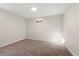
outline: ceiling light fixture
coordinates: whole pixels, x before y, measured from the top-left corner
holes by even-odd
[[[43,18],[42,20],[39,16],[39,18],[35,19],[36,23],[43,22]],[[31,10],[31,11],[36,12],[37,10],[37,8],[36,7],[32,7]]]
[[[36,7],[32,7],[31,10],[32,11],[37,11],[37,8]]]
[[[40,18],[37,18],[36,21],[36,23],[42,22],[44,20]]]

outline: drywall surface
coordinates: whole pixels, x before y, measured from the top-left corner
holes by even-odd
[[[68,8],[68,9],[64,14],[64,24],[63,22],[64,26],[63,25],[64,29],[64,39],[66,40],[66,44],[65,42],[66,47],[68,47],[68,48],[72,53],[74,55],[78,55],[79,57],[79,4],[73,4],[72,6]]]
[[[61,40],[62,34],[62,23],[63,25],[62,21],[63,23],[62,16],[63,15],[58,15],[54,16],[42,17],[41,18],[43,19],[42,22],[37,23],[34,17],[34,19],[27,19],[26,22],[27,26],[26,24],[27,28],[26,33],[26,38],[29,39],[42,40],[52,41],[56,41],[61,42],[62,38]]]
[[[26,25],[25,20],[21,18],[18,16],[16,16],[4,10],[0,9],[0,46],[2,46],[15,42],[26,38],[25,37],[26,33],[25,35],[26,29]]]

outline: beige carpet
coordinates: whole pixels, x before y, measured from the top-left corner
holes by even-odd
[[[26,39],[9,45],[7,46],[1,47],[0,50],[0,56],[72,56],[72,55],[63,45],[61,46],[53,44],[54,43],[50,44],[52,43],[50,42],[43,41],[31,40]]]

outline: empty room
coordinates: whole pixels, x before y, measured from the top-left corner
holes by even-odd
[[[79,56],[79,3],[0,3],[0,56]]]

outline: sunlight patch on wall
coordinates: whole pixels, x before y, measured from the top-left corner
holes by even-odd
[[[65,42],[64,38],[63,38],[61,33],[60,32],[56,32],[50,37],[52,38],[50,38],[53,43],[58,44],[64,44]]]

